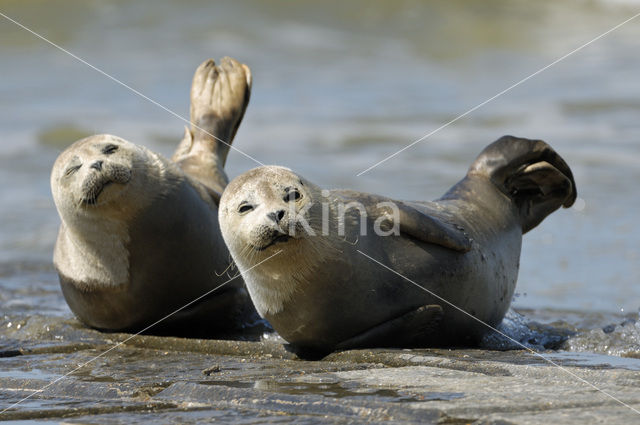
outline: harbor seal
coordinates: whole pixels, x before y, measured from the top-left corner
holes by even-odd
[[[141,146],[111,135],[95,135],[76,142],[59,155],[51,173],[51,189],[61,223],[54,251],[54,263],[66,301],[77,317],[88,326],[109,331],[139,331],[206,293],[229,279],[230,257],[220,233],[217,217],[218,201],[228,180],[223,168],[229,148],[223,141],[231,144],[249,101],[252,76],[248,67],[230,58],[224,58],[218,67],[212,59],[202,63],[195,72],[191,90],[191,129],[185,128],[185,135],[171,161]],[[154,326],[149,332],[178,335],[219,335],[238,330],[258,318],[240,278],[236,279],[210,295]]]
[[[324,190],[289,169],[273,166],[260,167],[242,174],[230,183],[220,200],[219,219],[223,237],[240,270],[248,270],[243,276],[257,311],[266,318],[280,335],[302,353],[324,353],[334,350],[364,347],[414,347],[476,344],[488,329],[469,315],[491,326],[499,325],[511,303],[517,277],[522,236],[560,206],[569,207],[576,198],[575,184],[570,167],[546,142],[505,136],[484,149],[463,179],[438,200],[431,202],[408,202],[347,190]],[[464,310],[468,315],[443,302],[428,291]],[[273,258],[254,268],[255,264],[278,252]]]

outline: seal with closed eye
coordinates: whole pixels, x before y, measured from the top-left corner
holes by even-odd
[[[113,135],[95,135],[72,144],[57,158],[51,174],[51,186],[54,200],[62,222],[54,252],[54,261],[66,301],[77,317],[88,326],[111,331],[140,331],[227,281],[229,276],[230,257],[220,233],[217,217],[218,202],[228,180],[223,169],[229,146],[219,141],[231,142],[241,121],[250,97],[251,75],[248,67],[226,57],[218,67],[211,59],[200,65],[195,73],[191,90],[191,113],[192,129],[185,129],[185,136],[171,160]],[[155,333],[216,336],[241,330],[256,321],[257,317],[242,281],[238,278],[159,323],[149,331]]]

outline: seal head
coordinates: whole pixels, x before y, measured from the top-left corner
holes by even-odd
[[[231,247],[232,257],[241,270],[247,270],[269,257],[274,257],[248,271],[247,276],[259,276],[262,284],[247,286],[257,309],[262,316],[279,311],[298,285],[303,284],[327,256],[334,254],[328,241],[311,237],[322,232],[322,217],[321,204],[315,200],[321,197],[321,189],[287,168],[276,166],[267,166],[254,169],[233,180],[222,195],[219,213],[222,234],[227,246]]]
[[[132,214],[136,204],[141,208],[144,203],[150,168],[149,164],[158,163],[149,151],[115,136],[103,134],[89,137],[76,142],[57,158],[51,176],[51,185],[54,201],[60,214],[67,222],[75,220],[80,215],[91,215],[96,208],[100,208],[102,216],[105,209],[111,210],[115,216],[118,212]],[[132,191],[138,198],[142,193],[142,205],[136,202],[123,211],[123,203],[118,201]],[[162,170],[155,170],[155,174],[160,175]]]

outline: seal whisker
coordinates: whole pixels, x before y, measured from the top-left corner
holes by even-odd
[[[214,271],[215,275],[219,277],[227,273],[228,271],[232,266],[233,262],[230,262],[228,266],[220,273],[218,273],[215,269]]]

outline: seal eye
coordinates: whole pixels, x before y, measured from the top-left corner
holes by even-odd
[[[65,172],[65,176],[70,176],[81,168],[81,164],[79,165],[75,165],[68,168]]]
[[[287,202],[296,201],[302,198],[302,195],[297,189],[293,188],[286,188],[287,193],[284,198],[284,201]]]
[[[239,206],[238,211],[240,214],[244,214],[254,209],[253,205],[246,203],[244,203]]]
[[[118,146],[113,144],[108,144],[102,149],[102,153],[108,155],[114,153],[118,148]]]

